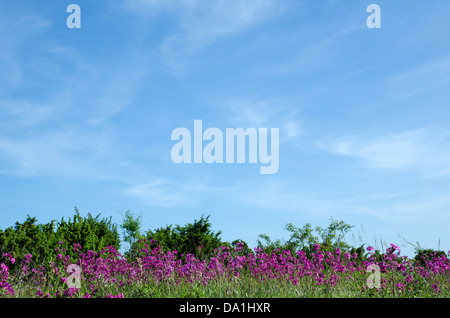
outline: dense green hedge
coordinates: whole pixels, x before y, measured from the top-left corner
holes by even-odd
[[[181,254],[192,254],[199,258],[207,257],[212,254],[214,250],[230,244],[222,241],[220,237],[221,231],[214,233],[211,229],[211,223],[208,215],[206,218],[202,215],[200,219],[182,226],[178,225],[174,226],[170,225],[156,229],[147,231],[146,238],[149,241],[155,241],[154,245],[160,246],[162,250],[168,251],[171,250],[176,250]]]
[[[110,245],[118,249],[120,248],[120,238],[116,225],[111,222],[111,219],[100,219],[98,214],[95,218],[89,213],[87,217],[82,218],[75,207],[75,215],[66,222],[63,217],[58,223],[54,220],[46,224],[38,224],[36,218],[28,216],[26,220],[22,223],[16,222],[14,227],[10,227],[4,230],[0,230],[0,258],[3,253],[11,253],[16,260],[16,267],[27,253],[31,253],[33,256],[32,260],[36,262],[45,262],[48,260],[53,259],[65,249],[65,255],[69,255],[73,260],[75,256],[74,249],[74,244],[77,243],[81,245],[81,250],[85,252],[89,250],[100,251]]]
[[[80,244],[82,252],[92,251],[99,252],[111,245],[118,251],[121,243],[117,225],[111,222],[111,218],[100,219],[98,214],[95,218],[89,213],[87,217],[82,218],[75,207],[75,215],[67,221],[63,218],[58,223],[54,220],[46,224],[38,224],[36,218],[28,216],[23,223],[16,222],[14,227],[9,227],[4,230],[0,229],[0,261],[4,253],[10,253],[17,261],[11,267],[16,267],[27,253],[31,253],[34,261],[40,263],[52,260],[61,252],[69,256],[74,263],[77,255],[74,251],[74,244]],[[240,247],[239,254],[245,254],[254,252],[244,241],[237,239],[230,243],[220,240],[221,231],[212,232],[210,218],[202,215],[200,219],[182,226],[178,225],[170,225],[141,233],[141,219],[128,211],[120,227],[123,231],[124,242],[129,243],[129,249],[124,253],[127,258],[132,259],[138,255],[140,249],[159,246],[163,251],[177,251],[181,255],[192,254],[201,259],[210,257],[219,247]],[[268,235],[260,234],[257,248],[267,253],[281,253],[285,250],[289,250],[294,253],[300,250],[306,251],[307,257],[311,256],[315,244],[319,244],[322,251],[335,251],[338,247],[343,252],[358,253],[358,260],[366,259],[367,255],[364,245],[357,247],[350,246],[344,239],[346,234],[352,227],[344,222],[332,220],[328,228],[314,227],[307,223],[301,229],[288,222],[285,228],[290,234],[288,241],[272,240]],[[434,255],[445,255],[445,252],[417,247],[415,260],[423,265],[427,259]],[[375,255],[381,260],[382,251],[374,251]]]

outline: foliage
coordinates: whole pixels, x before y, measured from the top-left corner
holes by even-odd
[[[353,248],[344,241],[345,234],[353,227],[342,221],[337,221],[331,218],[328,227],[324,229],[319,226],[313,227],[308,222],[301,228],[297,227],[291,223],[286,224],[285,228],[290,234],[290,238],[285,243],[278,239],[273,242],[268,235],[262,234],[258,236],[266,242],[264,243],[258,240],[258,247],[263,249],[263,251],[267,252],[288,250],[294,252],[302,250],[308,254],[309,256],[315,244],[320,244],[323,250],[333,251],[337,248],[345,251]]]
[[[99,251],[110,246],[114,246],[117,250],[120,246],[120,236],[117,229],[117,224],[112,223],[111,216],[108,220],[107,218],[99,219],[100,214],[94,218],[90,213],[84,218],[80,216],[77,208],[74,209],[76,213],[71,221],[70,217],[68,222],[64,221],[64,217],[59,223],[56,233],[56,237],[65,244],[65,248],[70,249],[77,243],[81,245],[82,249],[80,250],[87,252],[88,250]]]
[[[206,259],[197,258],[190,254],[184,260],[176,251],[163,251],[157,247],[141,250],[140,257],[130,261],[123,257],[112,247],[107,247],[107,251],[82,253],[78,249],[76,257],[80,275],[76,287],[69,283],[74,274],[67,271],[73,264],[64,251],[48,264],[42,265],[32,261],[35,255],[28,255],[17,269],[11,271],[9,267],[14,261],[11,255],[4,255],[0,263],[0,297],[37,298],[130,298],[158,298],[202,297],[225,298],[301,297],[312,298],[330,297],[357,298],[389,298],[393,297],[416,298],[438,297],[447,299],[450,295],[450,259],[443,257],[434,257],[427,262],[426,269],[414,261],[400,255],[400,249],[393,244],[382,255],[382,261],[377,262],[370,254],[367,260],[357,263],[355,255],[337,250],[333,253],[329,251],[322,251],[321,246],[316,245],[310,258],[302,251],[293,254],[288,251],[278,254],[268,254],[258,249],[244,256],[238,254],[245,243],[236,241],[236,250],[230,250],[228,246],[222,246]],[[378,283],[374,286],[368,285],[368,279],[375,275],[379,275]],[[376,264],[379,269],[377,273],[367,271],[368,266]]]
[[[422,248],[418,242],[416,248],[415,253],[414,260],[418,262],[420,265],[425,267],[427,262],[433,259],[434,258],[442,257],[447,257],[445,252],[440,250],[436,250],[429,248]]]
[[[30,253],[40,260],[49,257],[54,253],[53,249],[58,241],[58,238],[54,235],[55,225],[55,221],[52,221],[45,225],[36,223],[37,219],[28,215],[26,220],[22,223],[16,222],[14,227],[9,227],[4,231],[0,230],[0,255],[7,253],[11,253],[13,257],[19,261],[22,259],[23,255]]]
[[[400,248],[393,244],[382,253],[371,246],[350,247],[343,239],[351,227],[344,222],[332,220],[328,228],[312,227],[309,223],[300,228],[290,224],[285,225],[291,237],[285,242],[278,240],[272,241],[268,235],[259,235],[266,241],[252,251],[244,241],[221,242],[220,237],[221,232],[213,233],[208,216],[182,226],[168,226],[147,232],[145,236],[141,235],[141,219],[127,211],[121,227],[124,240],[132,245],[127,255],[116,253],[120,242],[116,225],[107,219],[89,216],[83,219],[75,208],[76,213],[73,220],[38,224],[36,219],[29,216],[24,222],[0,232],[0,297],[191,297],[406,297],[410,298],[441,297],[448,298],[450,294],[450,261],[444,252],[418,247],[415,260],[400,255]],[[67,269],[74,264],[80,268],[80,285],[75,288],[68,285],[72,274]],[[367,271],[369,265],[377,265],[380,285],[372,287],[367,284],[369,275],[377,275]]]
[[[239,253],[236,254],[243,255],[247,255],[253,253],[253,251],[248,245],[246,242],[240,239],[236,239],[238,240],[234,240],[231,244],[231,246],[235,252],[236,251],[239,250]]]
[[[136,217],[128,210],[127,210],[124,217],[122,224],[120,226],[123,231],[123,238],[125,243],[126,241],[129,245],[129,250],[126,254],[130,257],[134,257],[137,253],[136,248],[136,243],[139,238],[141,238],[141,216]]]
[[[204,257],[213,253],[213,250],[219,248],[223,243],[220,238],[221,231],[214,233],[211,229],[211,223],[209,220],[209,214],[206,218],[202,215],[200,219],[182,226],[178,225],[175,226],[169,225],[164,228],[162,227],[155,230],[154,231],[150,230],[146,233],[146,238],[150,241],[155,241],[155,244],[160,246],[163,251],[171,251],[175,250],[182,254],[192,254],[198,257]]]
[[[87,218],[81,217],[76,207],[75,214],[72,220],[65,221],[63,217],[59,223],[53,220],[46,224],[38,224],[36,217],[31,217],[28,215],[26,220],[22,223],[16,222],[14,227],[9,227],[4,231],[0,230],[0,251],[2,256],[5,253],[10,253],[17,261],[21,261],[26,254],[32,254],[35,262],[43,262],[61,253],[62,250],[68,250],[69,257],[74,257],[73,247],[75,243],[80,244],[83,251],[94,250],[98,251],[109,246],[120,247],[120,239],[116,225],[111,222],[111,219],[99,219],[99,214],[95,218],[89,213]]]

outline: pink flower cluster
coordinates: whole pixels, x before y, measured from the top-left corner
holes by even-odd
[[[14,296],[14,290],[13,290],[11,285],[7,282],[9,277],[9,268],[3,263],[1,263],[0,266],[0,295],[10,295]]]
[[[315,245],[309,257],[304,251],[299,251],[294,254],[287,250],[266,253],[260,248],[256,248],[254,253],[243,254],[243,244],[238,244],[236,248],[220,247],[209,259],[198,259],[191,254],[181,255],[176,251],[163,251],[158,247],[150,248],[146,243],[134,260],[128,260],[111,246],[99,252],[90,251],[82,253],[80,244],[75,244],[74,249],[78,256],[76,262],[72,261],[68,255],[59,254],[49,267],[40,264],[37,268],[30,268],[31,254],[26,255],[21,265],[22,274],[30,278],[36,286],[43,286],[49,271],[60,280],[60,286],[67,286],[69,275],[66,270],[72,262],[80,267],[82,283],[84,287],[83,296],[78,288],[71,287],[51,294],[38,291],[36,297],[99,297],[102,287],[114,285],[119,292],[124,286],[142,285],[151,282],[169,281],[174,284],[199,282],[205,285],[219,278],[238,278],[243,274],[248,275],[259,282],[267,280],[277,280],[290,283],[295,286],[301,284],[303,278],[307,278],[318,286],[324,285],[335,286],[346,280],[354,281],[358,279],[364,281],[367,276],[367,268],[372,264],[376,264],[383,275],[380,288],[390,288],[392,281],[385,274],[395,274],[395,288],[400,292],[412,289],[419,279],[429,279],[435,292],[440,293],[440,282],[430,279],[440,274],[445,274],[450,277],[450,260],[445,256],[435,257],[427,261],[425,266],[420,266],[412,260],[400,255],[400,249],[392,244],[381,257],[377,258],[372,247],[367,248],[368,253],[365,260],[361,260],[356,253],[343,252],[339,248],[333,251],[322,251],[320,245]],[[14,291],[9,281],[8,265],[1,263],[0,272],[0,295],[14,296]],[[124,298],[124,293],[120,292],[115,294],[108,292],[102,297],[115,298]],[[14,258],[8,254],[3,254],[10,262],[14,262]]]

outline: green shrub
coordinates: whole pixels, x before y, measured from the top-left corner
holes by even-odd
[[[436,257],[441,257],[443,254],[446,258],[447,257],[446,253],[444,251],[436,250],[429,248],[427,249],[420,247],[420,244],[416,249],[416,254],[415,252],[414,260],[418,262],[421,266],[425,267],[427,261],[431,260]]]
[[[63,217],[59,223],[53,220],[46,224],[38,224],[36,217],[31,217],[28,215],[26,220],[22,223],[16,222],[14,227],[9,227],[4,231],[0,230],[0,257],[5,253],[11,253],[16,260],[12,267],[18,266],[24,255],[29,253],[33,255],[33,262],[41,263],[54,258],[58,254],[62,254],[69,255],[73,261],[75,256],[73,245],[77,243],[82,246],[81,251],[87,252],[89,249],[98,252],[110,245],[119,250],[120,244],[120,240],[116,225],[111,222],[111,219],[99,219],[99,215],[94,218],[90,213],[84,218],[80,216],[76,207],[75,214],[72,220],[65,221]]]
[[[100,214],[94,218],[89,212],[86,218],[80,217],[78,210],[75,208],[76,213],[73,217],[73,221],[69,218],[68,222],[64,221],[64,218],[59,222],[57,230],[55,234],[58,239],[63,242],[66,248],[72,250],[75,243],[79,243],[82,247],[82,251],[86,252],[89,250],[99,252],[103,249],[109,246],[113,246],[117,251],[120,247],[120,236],[118,232],[116,224],[112,223],[111,218],[107,219],[108,218],[99,219]]]
[[[28,215],[26,220],[22,223],[16,222],[14,227],[9,227],[4,231],[0,230],[0,256],[6,253],[11,253],[16,260],[16,263],[11,265],[12,268],[18,266],[24,255],[31,253],[33,256],[33,261],[41,261],[54,254],[54,248],[58,241],[54,233],[55,222],[52,221],[44,225],[36,223],[37,219]]]
[[[211,229],[211,224],[209,220],[209,216],[205,218],[202,214],[200,219],[182,226],[178,225],[175,226],[169,225],[164,228],[159,228],[153,231],[151,230],[147,231],[146,235],[146,239],[150,241],[154,240],[156,245],[160,246],[163,251],[172,251],[176,250],[180,254],[192,254],[199,258],[203,258],[213,253],[214,249],[220,248],[224,243],[220,238],[221,231],[214,233]]]
[[[301,228],[295,226],[291,223],[286,224],[285,229],[290,233],[290,237],[287,241],[283,242],[279,240],[272,241],[268,235],[262,234],[258,236],[266,242],[264,243],[258,240],[258,247],[267,253],[279,251],[288,250],[294,253],[300,250],[305,251],[308,257],[309,257],[315,244],[319,244],[321,247],[321,251],[335,251],[337,247],[344,251],[349,251],[352,247],[344,241],[345,234],[353,227],[342,221],[337,221],[331,218],[328,227],[324,229],[319,226],[313,227],[308,222]]]
[[[145,237],[141,235],[141,216],[134,216],[128,209],[120,226],[123,231],[123,237],[125,242],[128,243],[129,247],[128,251],[125,251],[125,256],[131,259],[135,257],[138,253],[140,248],[142,248],[142,244],[138,244],[138,240]]]
[[[253,251],[248,245],[246,242],[240,239],[236,239],[238,240],[234,240],[231,244],[231,247],[234,249],[238,248],[236,247],[241,247],[241,249],[235,254],[240,255],[247,255],[251,253],[253,253]]]

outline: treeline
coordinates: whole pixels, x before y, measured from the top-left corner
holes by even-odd
[[[79,243],[82,247],[82,251],[87,252],[88,250],[99,251],[108,246],[113,246],[118,249],[121,241],[117,226],[111,220],[106,218],[100,219],[100,215],[94,217],[89,213],[87,217],[80,216],[79,211],[75,207],[75,215],[67,221],[63,218],[58,222],[53,220],[46,224],[37,223],[37,219],[28,215],[26,220],[22,223],[16,222],[14,227],[9,227],[4,230],[0,229],[0,257],[5,253],[9,253],[15,258],[16,262],[12,266],[17,266],[26,254],[31,254],[34,262],[40,263],[45,262],[50,259],[54,259],[59,254],[63,253],[75,260],[78,254],[74,252],[74,244]]]
[[[0,260],[5,253],[10,253],[16,260],[16,267],[26,254],[32,254],[34,262],[43,263],[55,258],[58,254],[64,253],[72,262],[76,262],[78,253],[73,247],[77,243],[81,245],[81,252],[93,251],[98,252],[107,250],[107,246],[112,246],[118,251],[123,243],[127,243],[125,256],[131,260],[138,256],[139,250],[158,246],[164,251],[178,251],[180,257],[184,257],[188,254],[193,254],[196,258],[205,259],[211,256],[215,250],[224,247],[236,248],[240,246],[239,253],[245,254],[254,252],[245,241],[238,239],[231,242],[223,241],[220,236],[222,231],[214,232],[208,215],[185,225],[172,225],[142,232],[141,225],[141,218],[127,211],[122,222],[119,226],[112,222],[110,218],[93,217],[90,213],[85,217],[81,216],[76,207],[74,217],[67,220],[62,219],[58,223],[54,220],[46,224],[37,223],[37,218],[28,216],[23,223],[16,222],[14,227],[9,227],[4,230],[0,229]],[[308,222],[301,228],[289,223],[284,227],[290,234],[288,241],[273,240],[267,235],[263,234],[259,235],[257,248],[261,251],[268,253],[280,253],[288,249],[292,253],[302,250],[310,257],[315,244],[319,244],[322,252],[330,251],[335,252],[338,247],[343,253],[348,252],[357,254],[360,261],[366,258],[366,252],[363,245],[356,247],[349,245],[345,240],[345,236],[353,227],[344,222],[331,219],[329,226],[325,228],[313,227]],[[445,255],[443,251],[435,251],[418,247],[416,251],[416,260],[423,262],[423,257],[429,257],[434,253]],[[375,251],[376,255],[381,256],[384,251]]]

